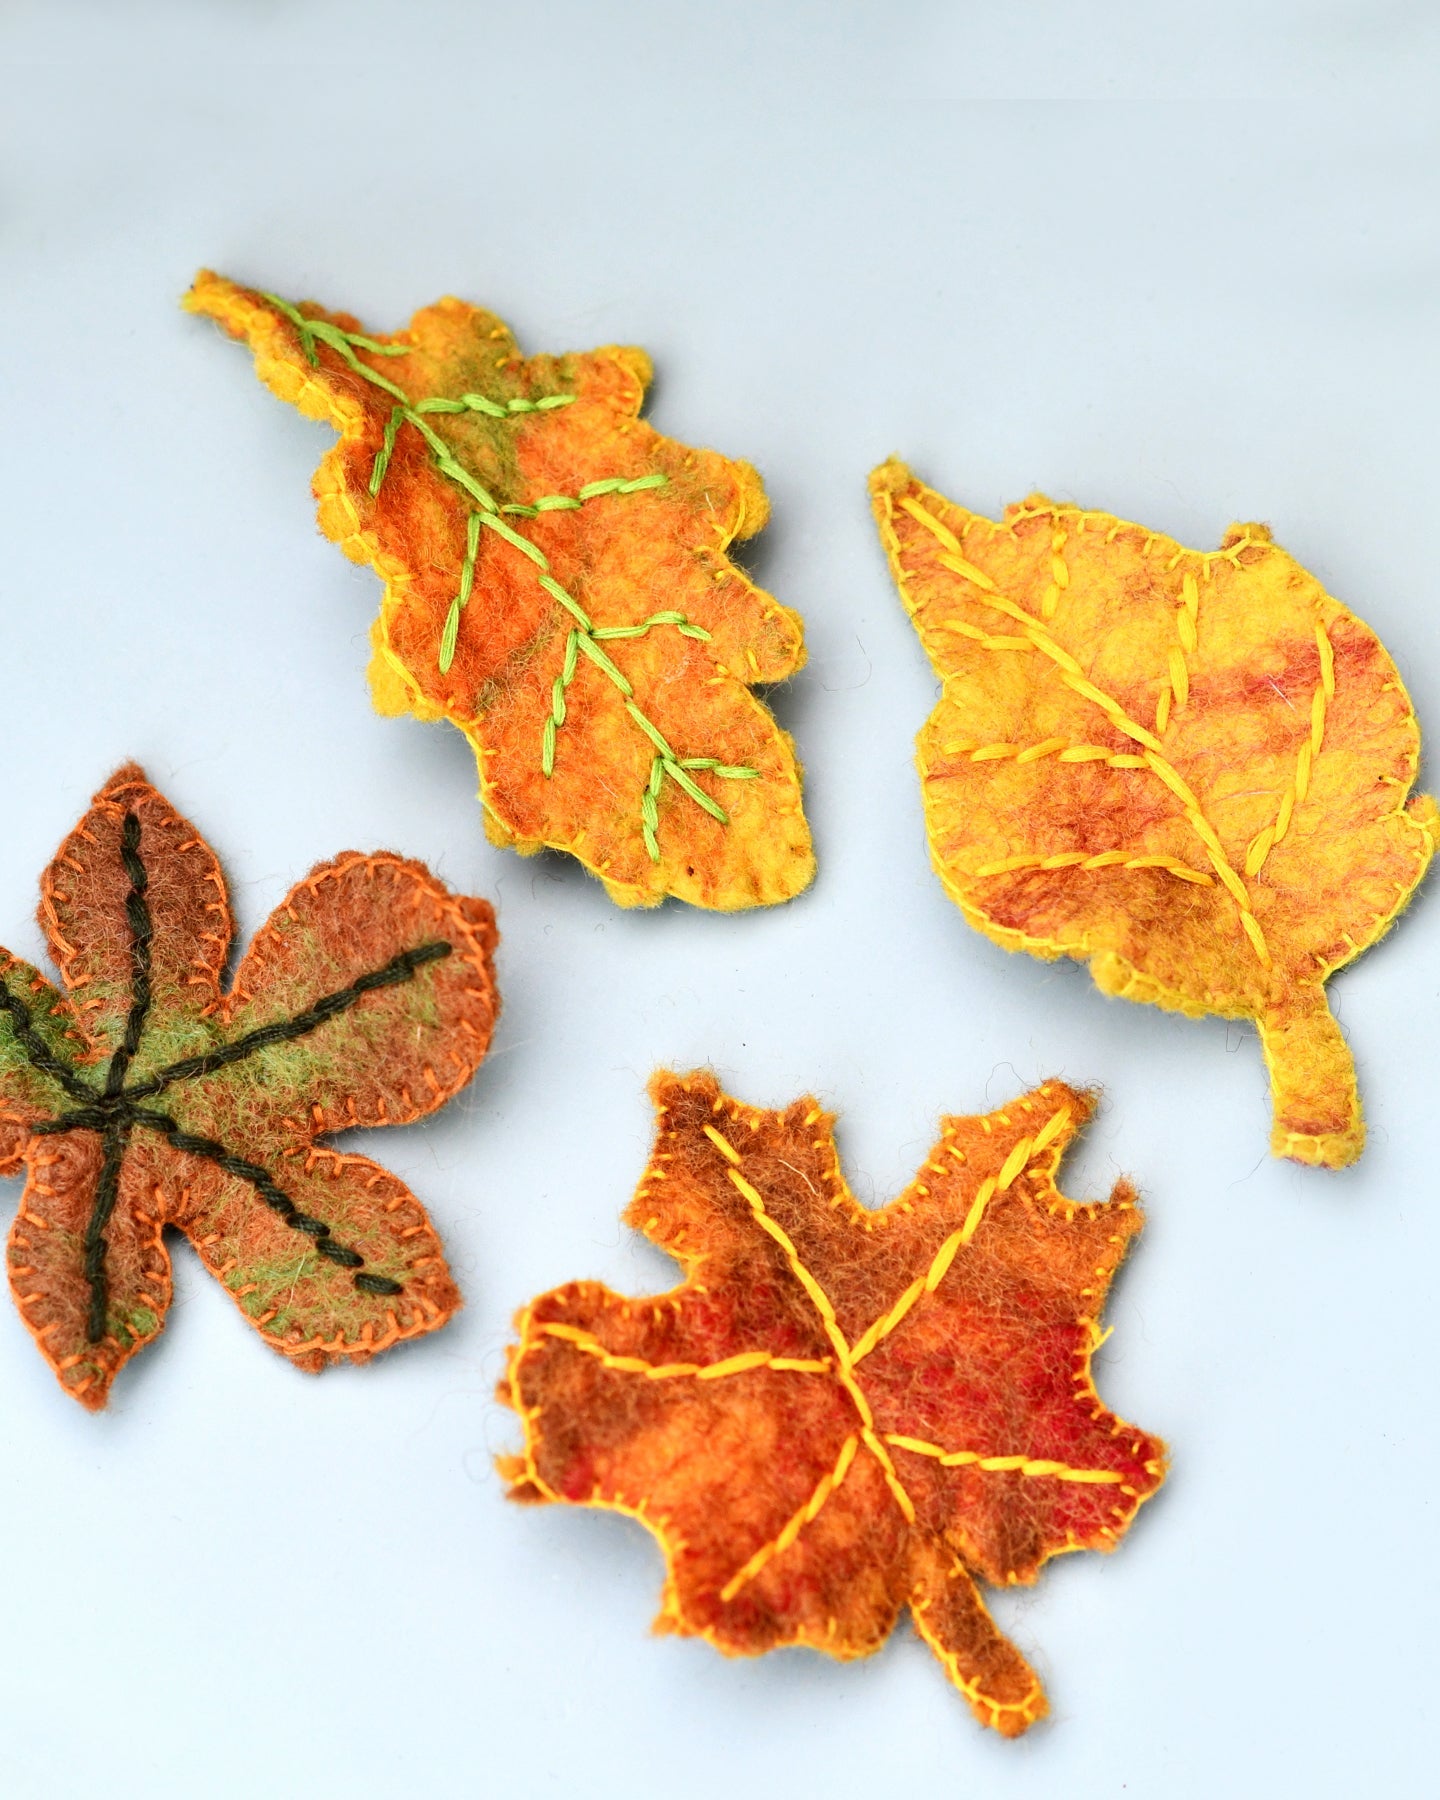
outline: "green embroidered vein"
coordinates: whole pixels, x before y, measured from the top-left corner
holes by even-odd
[[[728,812],[687,773],[702,769],[721,781],[758,779],[760,771],[710,758],[681,758],[634,698],[633,685],[601,646],[602,642],[638,639],[661,627],[707,642],[712,634],[677,611],[661,610],[634,626],[597,626],[580,602],[555,579],[544,551],[502,517],[534,518],[549,512],[580,510],[593,501],[667,487],[663,471],[633,478],[606,477],[584,484],[573,495],[547,494],[528,502],[500,503],[459,461],[449,443],[428,422],[426,415],[478,414],[499,421],[569,406],[577,397],[564,394],[500,401],[476,392],[414,401],[395,383],[362,360],[358,352],[391,357],[409,354],[411,346],[386,344],[307,315],[275,294],[260,295],[295,328],[307,361],[318,367],[318,344],[335,352],[353,373],[395,399],[367,485],[373,499],[381,492],[401,428],[408,424],[422,437],[438,473],[475,503],[467,518],[466,545],[458,587],[442,626],[436,661],[442,675],[453,665],[462,618],[472,594],[482,530],[492,531],[535,565],[539,587],[576,620],[566,639],[562,669],[552,684],[551,707],[541,733],[541,769],[547,780],[553,774],[559,732],[567,720],[567,695],[582,653],[621,694],[626,714],[657,749],[640,803],[641,835],[650,861],[660,862],[658,800],[667,778],[683,795],[724,826],[729,824]]]

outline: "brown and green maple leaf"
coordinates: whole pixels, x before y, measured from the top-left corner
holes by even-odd
[[[116,773],[59,851],[42,882],[41,923],[67,990],[63,997],[40,972],[0,950],[0,1173],[27,1173],[9,1244],[9,1280],[26,1325],[67,1390],[89,1408],[102,1407],[117,1370],[162,1328],[172,1290],[165,1227],[179,1228],[261,1336],[302,1368],[356,1360],[440,1327],[460,1302],[425,1210],[401,1181],[367,1158],[323,1148],[322,1137],[357,1126],[403,1124],[431,1112],[468,1082],[486,1051],[498,1005],[491,963],[496,934],[488,902],[451,894],[423,866],[386,853],[345,855],[317,867],[289,893],[252,942],[227,992],[222,986],[234,934],[224,880],[210,847],[133,766]]]
[[[373,566],[385,584],[370,673],[377,710],[451,721],[473,745],[489,836],[526,853],[550,846],[577,856],[622,905],[653,905],[670,893],[697,905],[730,911],[789,899],[808,884],[815,868],[793,745],[752,688],[789,677],[805,660],[800,617],[756,588],[725,552],[765,524],[769,504],[753,467],[667,439],[639,417],[651,362],[638,348],[522,358],[510,329],[494,315],[451,298],[419,311],[404,331],[373,337],[352,317],[243,287],[205,271],[184,301],[251,345],[260,377],[282,398],[341,432],[314,478],[321,527],[352,560]]]
[[[1054,1081],[984,1117],[950,1117],[916,1181],[882,1211],[859,1207],[840,1174],[831,1118],[810,1098],[774,1113],[743,1106],[704,1075],[657,1075],[658,1142],[625,1219],[682,1264],[685,1282],[663,1295],[629,1299],[589,1281],[545,1293],[523,1312],[502,1395],[524,1420],[524,1454],[501,1460],[516,1499],[609,1507],[640,1519],[659,1539],[669,1566],[657,1629],[704,1637],[728,1655],[801,1644],[847,1659],[878,1650],[905,1609],[979,1719],[1013,1737],[1046,1712],[1040,1680],[991,1620],[976,1583],[1031,1583],[1048,1557],[1085,1547],[1111,1549],[1164,1476],[1164,1446],[1105,1409],[1090,1377],[1107,1287],[1141,1221],[1131,1188],[1120,1182],[1106,1205],[1071,1202],[1058,1193],[1054,1176],[1065,1147],[1093,1108],[1093,1097]]]

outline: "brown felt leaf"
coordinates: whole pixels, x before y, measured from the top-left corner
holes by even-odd
[[[656,1077],[659,1137],[626,1220],[682,1264],[684,1284],[661,1296],[628,1299],[590,1281],[545,1293],[523,1312],[503,1394],[524,1420],[524,1454],[501,1460],[515,1498],[605,1506],[640,1518],[658,1537],[669,1564],[658,1628],[704,1637],[730,1655],[800,1643],[846,1659],[877,1650],[904,1606],[981,1721],[1015,1736],[1046,1711],[1039,1679],[991,1621],[975,1583],[1032,1582],[1049,1556],[1086,1547],[1110,1549],[1164,1477],[1164,1446],[1103,1408],[1089,1371],[1108,1285],[1141,1221],[1130,1188],[1120,1182],[1107,1204],[1075,1204],[1058,1193],[1053,1176],[1065,1147],[1093,1107],[1092,1096],[1053,1082],[985,1117],[951,1117],[915,1182],[886,1209],[868,1212],[854,1201],[839,1170],[831,1119],[809,1098],[778,1113],[749,1109],[704,1075]]]
[[[1419,759],[1419,730],[1399,673],[1374,634],[1277,545],[1263,525],[1234,526],[1218,551],[1198,552],[1114,516],[1032,497],[995,522],[953,504],[892,461],[871,477],[876,516],[901,594],[945,688],[917,746],[933,862],[968,921],[1007,948],[1086,960],[1103,991],[1189,1013],[1254,1018],[1271,1071],[1274,1152],[1300,1161],[1339,1167],[1358,1156],[1364,1137],[1352,1058],[1328,1005],[1323,983],[1387,929],[1421,880],[1433,852],[1437,813],[1430,797],[1409,798]]]
[[[342,433],[315,476],[321,527],[353,560],[371,565],[386,582],[370,674],[378,710],[452,721],[475,748],[489,835],[526,853],[550,846],[576,855],[623,905],[653,905],[667,895],[726,911],[787,900],[810,882],[814,866],[792,743],[751,689],[791,675],[804,661],[800,618],[757,589],[726,555],[728,545],[761,529],[769,506],[752,467],[666,439],[638,417],[651,366],[643,351],[611,347],[584,354],[522,358],[510,330],[494,315],[449,298],[417,313],[406,331],[369,337],[350,315],[290,303],[203,271],[184,302],[251,344],[259,374],[278,395]]]
[[[460,1303],[428,1216],[403,1183],[367,1158],[322,1148],[320,1137],[358,1125],[403,1124],[431,1112],[468,1082],[486,1051],[498,1005],[491,962],[497,932],[488,902],[451,894],[421,865],[387,854],[344,856],[318,867],[290,892],[252,942],[227,993],[222,985],[234,931],[223,879],[210,847],[133,766],[107,782],[44,876],[40,919],[66,988],[63,998],[40,973],[0,950],[0,1174],[25,1169],[27,1181],[9,1243],[9,1279],[26,1324],[67,1390],[89,1408],[103,1406],[117,1370],[162,1327],[172,1291],[165,1227],[181,1229],[260,1335],[303,1368],[357,1360],[443,1325]]]

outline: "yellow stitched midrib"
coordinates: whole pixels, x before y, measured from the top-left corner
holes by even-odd
[[[943,1446],[901,1434],[886,1434],[886,1442],[896,1447],[937,1460],[945,1467],[975,1466],[988,1472],[1016,1472],[1028,1478],[1050,1478],[1082,1484],[1123,1484],[1125,1477],[1122,1472],[1075,1467],[1049,1459],[1032,1458],[1024,1454],[994,1454],[977,1451],[947,1452]]]
[[[859,1433],[852,1433],[843,1443],[835,1464],[820,1480],[804,1504],[796,1510],[777,1535],[760,1546],[720,1591],[721,1602],[727,1604],[771,1560],[792,1545],[806,1524],[813,1522],[833,1494],[843,1482],[856,1453],[860,1439]]]
[[[760,1350],[740,1352],[713,1364],[659,1364],[609,1351],[590,1330],[549,1320],[536,1328],[540,1334],[560,1340],[618,1372],[639,1374],[649,1379],[724,1379],[761,1369],[833,1374],[855,1406],[860,1426],[846,1437],[835,1463],[776,1535],[760,1546],[723,1587],[719,1598],[727,1604],[772,1558],[790,1547],[842,1484],[861,1443],[875,1459],[908,1525],[917,1522],[914,1505],[900,1480],[886,1445],[933,1457],[946,1467],[975,1466],[987,1472],[1019,1471],[1022,1475],[1098,1483],[1121,1480],[1110,1472],[1077,1470],[1051,1461],[1007,1454],[945,1451],[943,1447],[902,1434],[877,1434],[869,1402],[854,1376],[854,1366],[896,1328],[925,1294],[934,1292],[962,1246],[972,1239],[994,1194],[1006,1191],[1035,1157],[1059,1137],[1073,1114],[1064,1104],[1043,1125],[1011,1146],[997,1174],[982,1181],[959,1229],[949,1235],[932,1258],[925,1275],[912,1282],[895,1305],[851,1345],[844,1336],[828,1295],[801,1258],[786,1230],[770,1216],[757,1189],[740,1172],[741,1154],[713,1125],[703,1125],[704,1134],[725,1159],[724,1172],[763,1229],[778,1246],[815,1309],[835,1353],[834,1359],[779,1358]]]
[[[722,1590],[721,1599],[726,1602],[773,1557],[789,1546],[808,1522],[813,1522],[845,1477],[858,1442],[863,1442],[877,1462],[908,1523],[915,1524],[915,1509],[886,1450],[885,1442],[915,1450],[923,1441],[893,1434],[877,1437],[870,1406],[854,1375],[854,1366],[898,1326],[925,1294],[935,1292],[959,1250],[973,1238],[995,1193],[1006,1191],[1035,1158],[1061,1135],[1072,1117],[1071,1107],[1063,1104],[1041,1127],[1015,1141],[997,1173],[981,1182],[960,1228],[949,1235],[932,1258],[925,1274],[911,1283],[897,1302],[851,1346],[840,1330],[831,1300],[801,1258],[785,1229],[768,1215],[762,1196],[738,1170],[743,1158],[726,1137],[708,1123],[702,1129],[726,1160],[725,1175],[749,1205],[758,1224],[774,1239],[814,1306],[835,1352],[835,1375],[856,1407],[862,1426],[846,1440],[836,1464],[776,1536],[760,1547]],[[1036,1459],[958,1454],[949,1467],[971,1460],[988,1471],[1020,1468],[1044,1473],[1049,1468]],[[943,1461],[947,1453],[938,1445],[933,1453]],[[1084,1473],[1072,1472],[1068,1479],[1086,1480]]]
[[[980,602],[1021,623],[1031,643],[1055,665],[1065,685],[1101,710],[1116,728],[1143,747],[1145,765],[1181,802],[1182,811],[1237,908],[1243,930],[1262,965],[1269,967],[1271,958],[1243,881],[1231,864],[1215,830],[1180,772],[1161,753],[1162,747],[1155,735],[1133,720],[1114,697],[1089,680],[1074,657],[1053,640],[1036,617],[998,591],[992,579],[964,558],[953,533],[917,502],[905,497],[899,503],[941,545],[940,564],[974,585]]]
[[[867,1398],[854,1377],[851,1347],[841,1331],[829,1297],[799,1256],[795,1246],[781,1225],[769,1216],[760,1193],[732,1166],[726,1168],[727,1177],[749,1204],[757,1222],[779,1246],[815,1308],[835,1352],[835,1377],[848,1395],[860,1419],[860,1438],[878,1463],[907,1523],[915,1523],[914,1505],[895,1472],[894,1463],[874,1429],[874,1418]]]
[[[1059,1136],[1073,1116],[1069,1105],[1063,1105],[1033,1134],[1019,1137],[1005,1158],[998,1173],[981,1181],[961,1226],[942,1242],[924,1275],[911,1282],[888,1312],[876,1319],[856,1342],[851,1352],[852,1366],[867,1356],[901,1324],[924,1296],[935,1292],[959,1250],[972,1240],[992,1199],[998,1194],[1006,1193],[1031,1162]]]
[[[1278,803],[1275,818],[1252,841],[1247,852],[1244,872],[1250,877],[1257,875],[1272,850],[1287,834],[1295,807],[1306,799],[1314,762],[1322,747],[1328,707],[1335,694],[1334,650],[1323,620],[1316,620],[1315,635],[1321,678],[1312,693],[1310,731],[1296,754],[1295,771],[1290,784]]]
[[[654,1364],[642,1358],[610,1352],[592,1332],[557,1321],[549,1321],[538,1327],[543,1334],[571,1343],[576,1349],[601,1361],[605,1367],[658,1380],[688,1377],[703,1380],[722,1379],[763,1368],[784,1372],[829,1373],[832,1367],[831,1359],[778,1358],[763,1350],[745,1351],[711,1364],[682,1363]]]

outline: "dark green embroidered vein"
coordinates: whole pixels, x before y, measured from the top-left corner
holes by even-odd
[[[334,1238],[329,1225],[300,1211],[262,1166],[229,1152],[222,1143],[188,1132],[171,1116],[144,1108],[134,1108],[135,1123],[160,1132],[175,1149],[211,1161],[227,1173],[245,1181],[254,1188],[262,1200],[292,1228],[311,1237],[317,1254],[343,1267],[354,1270],[362,1269],[364,1258]],[[386,1277],[357,1275],[354,1280],[367,1292],[396,1296],[404,1290],[401,1284]]]
[[[382,967],[361,976],[347,988],[330,993],[291,1018],[259,1028],[221,1048],[173,1063],[145,1082],[133,1085],[127,1092],[130,1099],[151,1098],[173,1083],[204,1076],[243,1060],[267,1048],[302,1037],[352,1007],[367,993],[411,979],[418,968],[452,954],[452,946],[440,940],[401,953]]]
[[[69,1111],[29,1124],[26,1128],[35,1136],[57,1135],[76,1130],[87,1130],[103,1134],[113,1119],[124,1115],[125,1107],[104,1104]]]
[[[131,932],[131,1001],[123,1037],[111,1058],[105,1086],[105,1096],[113,1098],[121,1094],[129,1066],[139,1048],[151,1001],[151,960],[153,928],[146,897],[149,876],[139,854],[140,822],[136,813],[127,810],[122,821],[121,858],[131,885],[125,904]]]
[[[109,1296],[106,1261],[108,1249],[106,1233],[118,1197],[121,1170],[130,1135],[130,1121],[123,1113],[117,1112],[108,1118],[102,1136],[104,1152],[93,1205],[84,1240],[85,1255],[84,1268],[90,1291],[86,1336],[91,1345],[99,1343],[105,1335]]]
[[[405,951],[288,1018],[256,1029],[217,1049],[172,1063],[145,1081],[126,1086],[127,1073],[142,1045],[152,999],[153,924],[147,900],[148,874],[141,853],[141,825],[137,814],[127,811],[122,822],[120,856],[130,884],[125,907],[130,930],[130,1000],[124,1033],[109,1062],[102,1091],[83,1079],[37,1033],[31,1008],[0,979],[0,1013],[30,1064],[59,1084],[79,1106],[28,1125],[37,1137],[81,1130],[97,1132],[102,1139],[103,1157],[84,1239],[84,1272],[90,1291],[86,1336],[93,1345],[105,1337],[109,1305],[107,1233],[119,1196],[124,1158],[136,1127],[158,1132],[175,1150],[204,1159],[247,1184],[287,1226],[311,1238],[317,1256],[352,1272],[355,1288],[374,1296],[398,1296],[404,1284],[364,1269],[365,1257],[335,1237],[329,1224],[303,1212],[263,1166],[235,1153],[221,1141],[188,1131],[173,1115],[138,1104],[172,1086],[213,1074],[272,1047],[307,1036],[356,1005],[366,994],[411,980],[420,969],[451,954],[454,946],[435,940]]]
[[[122,818],[120,857],[130,884],[125,904],[131,935],[131,997],[124,1033],[109,1062],[101,1105],[108,1115],[102,1134],[103,1160],[84,1240],[85,1252],[84,1270],[90,1291],[86,1336],[93,1345],[104,1338],[109,1298],[106,1233],[118,1198],[121,1171],[131,1129],[129,1109],[106,1109],[106,1103],[120,1099],[129,1065],[139,1047],[151,999],[151,956],[153,928],[146,898],[148,875],[139,853],[141,829],[138,815],[128,809]]]
[[[52,1051],[34,1029],[33,1014],[29,1006],[9,989],[0,977],[0,1009],[8,1017],[13,1035],[30,1064],[39,1072],[48,1076],[62,1086],[72,1099],[83,1101],[98,1099],[98,1091],[80,1077],[70,1065]]]

